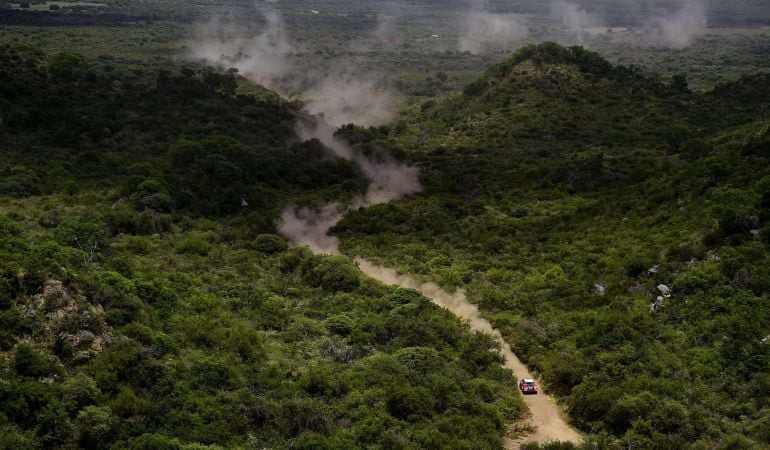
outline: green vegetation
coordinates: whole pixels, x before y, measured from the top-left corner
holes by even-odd
[[[379,76],[410,105],[460,89],[509,52],[507,48],[476,54],[458,51],[457,41],[461,34],[458,16],[467,15],[467,1],[428,1],[402,3],[395,9],[390,3],[350,0],[327,1],[323,6],[304,0],[283,0],[269,5],[283,15],[289,35],[298,52],[291,58],[303,71],[349,65]],[[203,26],[214,19],[229,24],[226,28],[231,37],[248,39],[258,35],[264,22],[263,5],[234,0],[227,1],[225,13],[221,4],[209,1],[181,2],[174,0],[158,0],[151,2],[105,1],[96,6],[88,2],[49,2],[31,0],[29,10],[18,10],[19,3],[8,3],[13,9],[0,9],[0,43],[42,49],[49,53],[73,50],[123,78],[135,76],[135,72],[154,72],[168,64],[169,59],[190,57],[191,42]],[[679,74],[686,75],[693,90],[709,90],[717,84],[732,81],[747,73],[768,72],[770,67],[766,53],[770,38],[768,10],[762,0],[743,0],[736,2],[710,1],[709,26],[714,27],[687,48],[675,50],[633,44],[604,33],[586,34],[580,44],[604,54],[609,60],[667,80]],[[537,0],[514,1],[490,1],[491,9],[501,13],[526,14],[531,33],[519,45],[547,40],[575,43],[575,35],[557,29],[553,19],[548,19],[550,2]],[[573,0],[574,4],[590,4],[588,10],[605,12],[607,25],[632,26],[640,17],[629,16],[630,8],[618,8],[617,1]],[[670,0],[647,0],[646,4],[671,4]],[[378,36],[382,23],[386,23],[387,36]],[[61,5],[61,10],[50,11],[50,5]],[[632,42],[635,34],[630,31],[628,37]]]
[[[317,257],[276,235],[275,223],[283,206],[343,203],[366,192],[368,180],[353,163],[332,156],[318,141],[295,143],[293,130],[302,108],[230,71],[182,63],[197,24],[207,22],[219,2],[98,2],[0,2],[0,448],[216,449],[221,448],[500,448],[509,424],[525,414],[511,372],[500,367],[496,344],[410,290],[388,288],[361,276],[349,257],[360,255],[452,289],[461,287],[566,408],[572,423],[588,435],[583,448],[746,449],[770,448],[770,92],[768,49],[767,14],[764,0],[746,0],[740,13],[732,14],[728,0],[711,1],[710,25],[748,28],[714,29],[682,50],[635,46],[600,35],[585,37],[585,48],[547,44],[525,46],[506,59],[502,50],[475,55],[457,50],[458,14],[468,2],[410,2],[395,12],[389,38],[375,42],[382,5],[358,1],[328,1],[316,15],[305,0],[277,2],[297,51],[288,56],[300,71],[350,65],[380,76],[407,105],[393,123],[375,129],[344,126],[337,134],[367,155],[389,153],[419,167],[425,192],[405,200],[349,212],[332,232],[341,238],[344,256]],[[255,36],[264,19],[251,1],[227,3],[234,36]],[[538,14],[546,26],[526,39],[551,38],[546,1],[490,2],[496,12]],[[628,25],[627,10],[609,13],[607,23]],[[523,448],[566,449],[574,445],[554,443]]]
[[[604,438],[602,446],[649,448],[760,448],[770,445],[767,433],[770,377],[769,228],[770,126],[760,112],[770,97],[767,76],[748,77],[705,94],[696,94],[642,76],[581,49],[545,44],[522,49],[452,98],[409,111],[391,139],[421,165],[426,193],[409,201],[377,206],[348,214],[336,228],[346,254],[361,255],[453,287],[462,286],[525,361],[543,377],[548,389],[562,397],[576,426]]]
[[[0,439],[1,448],[230,448],[235,447],[310,448],[499,448],[508,423],[522,412],[511,371],[501,368],[496,344],[413,291],[388,288],[363,278],[348,258],[314,256],[272,234],[277,215],[284,203],[341,199],[365,192],[367,182],[350,163],[330,156],[315,142],[287,145],[297,113],[291,104],[235,94],[235,74],[181,68],[179,76],[165,70],[152,79],[116,81],[91,69],[87,60],[72,54],[43,56],[1,48],[0,64],[3,153],[0,157]]]

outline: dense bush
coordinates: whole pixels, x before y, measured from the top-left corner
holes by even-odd
[[[245,265],[241,248],[226,246],[196,254],[199,261],[190,264],[189,253],[179,253],[200,230],[153,238],[125,236],[105,237],[109,251],[104,266],[120,268],[119,273],[97,264],[65,283],[56,282],[48,271],[31,294],[16,292],[0,315],[2,347],[12,369],[0,385],[0,413],[9,421],[2,434],[3,445],[56,446],[91,448],[205,448],[258,442],[270,446],[284,446],[294,442],[340,442],[356,447],[399,441],[416,447],[425,442],[459,443],[463,448],[501,446],[502,422],[518,415],[520,406],[513,396],[511,373],[497,367],[500,358],[490,357],[490,341],[469,331],[468,327],[415,292],[388,288],[362,279],[352,262],[342,256],[317,256],[296,248],[273,255],[250,251]],[[485,425],[472,433],[446,422],[450,410],[453,423],[462,423],[483,410]],[[22,305],[36,326],[28,329],[16,313]],[[18,260],[23,265],[25,249],[17,249],[3,262]],[[46,300],[42,308],[32,306],[37,292]],[[292,254],[296,260],[288,270],[285,262]],[[211,225],[202,222],[194,229],[205,230]],[[17,229],[7,219],[4,228]]]
[[[0,67],[14,67],[14,71],[2,72],[3,87],[0,93],[0,108],[3,112],[0,139],[9,144],[0,159],[0,195],[23,197],[52,192],[72,193],[117,186],[122,195],[112,207],[111,218],[114,232],[148,234],[169,230],[165,214],[180,209],[208,217],[247,212],[257,225],[257,232],[270,232],[280,207],[292,196],[304,191],[326,195],[365,190],[366,184],[350,162],[326,156],[319,143],[286,145],[298,114],[294,105],[272,98],[264,99],[234,94],[235,74],[180,68],[177,75],[166,69],[150,79],[122,79],[94,74],[89,68],[90,62],[70,52],[45,57],[35,52],[22,53],[4,46],[0,48]],[[146,214],[128,216],[128,206]],[[25,150],[34,145],[36,152]]]
[[[0,209],[12,219],[0,218],[0,436],[0,445],[12,448],[464,448],[500,448],[506,424],[521,413],[510,372],[500,366],[497,342],[465,325],[412,290],[388,288],[365,279],[346,256],[314,256],[305,248],[291,248],[275,234],[275,219],[289,199],[307,205],[364,193],[368,182],[351,163],[328,155],[318,141],[288,144],[298,107],[269,96],[237,95],[235,73],[177,67],[151,76],[93,71],[93,62],[70,53],[50,56],[0,47],[0,141]],[[420,167],[426,193],[411,199],[349,212],[336,229],[346,251],[380,259],[453,288],[460,284],[526,362],[543,376],[545,387],[563,399],[575,423],[590,434],[585,448],[766,447],[770,386],[768,217],[767,124],[751,122],[768,97],[766,76],[748,77],[705,94],[689,92],[680,78],[668,85],[578,47],[527,46],[456,96],[446,96],[407,110],[396,126],[365,130],[347,125],[338,134],[371,154],[408,155]],[[441,78],[417,86],[425,93],[439,92]],[[555,442],[545,448],[571,448]]]
[[[285,251],[288,247],[288,243],[279,236],[271,234],[263,234],[256,236],[252,244],[252,248],[257,251],[267,254],[273,254]]]
[[[766,236],[768,216],[767,154],[760,150],[768,128],[747,110],[758,107],[770,93],[766,86],[748,78],[706,94],[689,93],[680,86],[666,86],[629,69],[612,66],[591,52],[548,44],[526,47],[487,72],[462,93],[406,113],[414,126],[399,127],[391,140],[411,150],[424,132],[430,136],[410,156],[419,162],[426,192],[422,197],[348,213],[335,228],[346,251],[427,276],[451,288],[462,286],[530,367],[541,374],[546,388],[563,399],[574,423],[591,435],[583,448],[695,448],[708,447],[763,448],[770,444],[760,429],[767,416],[767,393],[757,385],[770,369],[770,316],[768,308],[770,261]],[[571,444],[554,443],[541,448],[572,448]],[[487,397],[483,384],[477,386],[477,396]],[[467,357],[468,370],[473,372],[474,357]],[[398,398],[418,394],[404,391]]]
[[[13,368],[18,375],[37,378],[54,375],[58,372],[59,368],[54,358],[47,354],[38,350],[27,344],[19,344],[14,350],[14,363]]]
[[[0,408],[0,448],[216,449],[237,447],[306,448],[426,447],[500,448],[505,424],[522,413],[510,372],[499,367],[499,358],[490,357],[490,343],[416,292],[387,288],[364,278],[350,259],[342,256],[316,256],[275,236],[275,219],[289,199],[306,203],[348,198],[365,191],[368,182],[351,163],[329,155],[317,141],[287,145],[297,113],[290,103],[235,95],[234,74],[186,69],[148,79],[109,78],[91,71],[92,62],[68,53],[52,57],[24,56],[0,46],[0,108],[2,112],[0,174],[7,174],[0,196],[0,228]],[[387,130],[364,131],[351,126],[344,131],[366,143],[386,138]]]
[[[309,285],[322,288],[331,291],[343,291],[348,292],[353,290],[359,286],[359,282],[360,273],[348,258],[331,256],[326,258],[314,258],[303,270],[303,278]]]

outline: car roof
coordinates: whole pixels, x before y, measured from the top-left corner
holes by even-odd
[[[522,382],[530,383],[534,383],[534,380],[532,379],[526,378],[522,380],[524,381]]]

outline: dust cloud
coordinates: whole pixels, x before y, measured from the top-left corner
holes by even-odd
[[[528,34],[529,30],[525,19],[516,14],[503,14],[490,11],[487,2],[483,0],[470,0],[466,11],[460,14],[460,27],[462,31],[458,41],[458,49],[463,52],[468,52],[476,54],[494,48],[513,46],[524,38]]]
[[[306,245],[319,253],[337,253],[339,240],[327,232],[339,221],[346,210],[392,201],[422,190],[417,169],[387,157],[368,157],[355,151],[345,142],[335,136],[336,127],[353,122],[362,126],[374,126],[389,122],[398,108],[397,99],[375,73],[363,73],[350,61],[339,61],[329,69],[302,70],[294,59],[300,50],[292,44],[283,19],[276,10],[263,8],[264,23],[259,33],[253,38],[232,37],[244,32],[220,20],[214,20],[199,29],[195,40],[191,45],[191,58],[222,67],[234,67],[244,76],[277,92],[285,98],[300,97],[310,117],[298,119],[294,131],[301,141],[316,139],[337,156],[355,163],[370,182],[367,192],[346,206],[335,203],[315,209],[290,205],[283,210],[278,223],[279,232],[297,244]],[[389,32],[392,23],[384,18],[374,32],[374,38],[382,38]]]
[[[418,169],[400,162],[390,157],[369,157],[356,151],[345,142],[334,135],[335,128],[317,119],[314,121],[306,121],[298,122],[296,133],[301,140],[317,139],[338,157],[354,162],[370,181],[367,191],[364,196],[357,196],[346,206],[335,203],[315,209],[290,205],[283,210],[277,225],[279,234],[300,245],[308,245],[315,253],[338,254],[339,240],[327,233],[342,217],[349,210],[397,200],[421,191]]]
[[[612,8],[616,15],[618,9],[624,11],[626,17],[620,20],[627,25],[619,28],[622,33],[613,33],[612,39],[641,47],[651,47],[680,49],[690,46],[705,30],[707,26],[708,5],[706,0],[674,0],[664,7],[651,0],[617,0],[613,3],[601,3],[607,8]],[[561,0],[551,0],[551,17],[559,22],[563,30],[576,36],[577,43],[582,44],[587,33],[595,34],[596,30],[607,29],[608,23],[617,22],[617,18],[613,19],[610,9],[596,9],[596,3]]]
[[[602,26],[602,21],[595,15],[578,5],[562,0],[553,0],[550,6],[550,16],[559,21],[563,29],[575,36],[577,43],[582,44],[584,40],[584,36],[587,30],[594,27]]]
[[[312,114],[323,114],[325,121],[334,126],[354,123],[364,126],[375,126],[385,124],[391,120],[398,108],[398,97],[388,87],[379,73],[363,70],[353,61],[339,59],[331,62],[328,69],[317,67],[309,70],[298,63],[303,49],[292,43],[284,21],[280,12],[265,6],[261,10],[264,21],[259,32],[254,37],[242,37],[251,33],[231,22],[216,18],[198,27],[194,37],[188,46],[188,59],[224,68],[236,68],[241,75],[276,92],[287,99],[297,98],[303,101],[306,110]]]
[[[644,41],[649,45],[679,49],[687,47],[707,28],[707,6],[704,0],[685,0],[679,9],[670,14],[664,15],[650,19],[648,26],[649,31]]]
[[[246,78],[286,96],[293,89],[288,80],[295,68],[289,57],[298,50],[290,41],[283,19],[280,14],[267,8],[263,13],[265,23],[259,33],[252,37],[241,37],[245,32],[231,23],[215,17],[206,24],[198,25],[195,36],[189,46],[189,59],[206,62],[211,65],[227,68],[234,67]]]
[[[480,315],[478,306],[468,300],[463,290],[459,289],[453,293],[447,292],[432,282],[421,282],[408,275],[399,274],[393,269],[378,265],[361,258],[356,258],[355,262],[364,274],[385,284],[400,286],[418,291],[438,305],[448,310],[457,316],[469,322],[472,329],[493,335],[502,343],[502,336],[499,331],[494,328],[489,321]]]
[[[282,211],[279,221],[279,233],[298,245],[307,246],[315,253],[322,254],[338,254],[339,238],[328,235],[328,230],[336,224],[342,217],[346,209],[341,204],[333,203],[316,210],[305,207],[287,207]]]

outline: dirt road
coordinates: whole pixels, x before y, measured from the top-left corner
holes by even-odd
[[[535,441],[541,443],[556,441],[566,441],[578,443],[582,440],[580,434],[567,424],[560,409],[551,396],[540,393],[536,395],[529,395],[523,396],[524,400],[530,411],[530,417],[526,419],[524,424],[529,425],[534,431],[530,434],[513,439],[506,439],[506,449],[518,449],[522,443]],[[525,366],[511,350],[510,345],[503,341],[502,346],[502,352],[506,361],[505,366],[511,369],[519,380],[525,378],[534,378]]]
[[[395,285],[418,290],[436,304],[445,308],[460,317],[469,321],[472,329],[492,334],[500,340],[502,347],[502,353],[506,361],[505,366],[511,369],[518,379],[527,378],[534,378],[525,366],[512,351],[509,344],[504,341],[499,331],[493,328],[490,322],[480,316],[477,306],[469,302],[461,290],[451,294],[434,283],[423,283],[407,275],[402,275],[391,269],[374,264],[360,258],[355,260],[363,273],[386,284]],[[504,446],[509,449],[518,449],[522,443],[533,441],[543,443],[557,440],[578,443],[582,440],[581,436],[566,423],[559,408],[550,396],[541,394],[524,396],[524,400],[529,409],[530,416],[521,422],[511,425],[519,429],[524,425],[533,430],[530,434],[513,439],[507,438]]]

